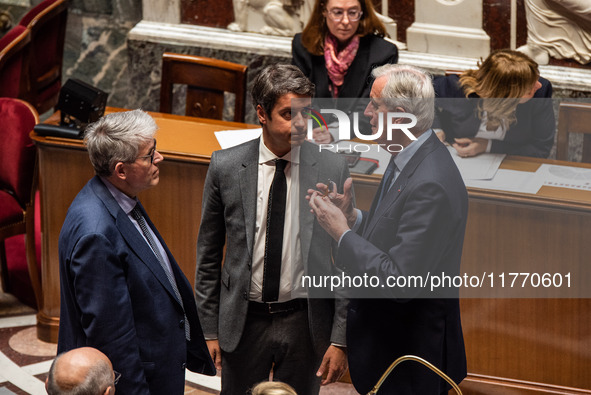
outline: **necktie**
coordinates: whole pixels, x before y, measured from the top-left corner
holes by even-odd
[[[267,213],[267,220],[265,244],[263,285],[262,298],[263,302],[270,302],[277,301],[279,296],[279,290],[284,226],[287,186],[284,170],[288,162],[285,160],[279,159],[275,161],[276,167],[273,180],[270,188],[269,195]]]
[[[163,269],[172,287],[174,292],[184,311],[184,307],[182,299],[173,275],[169,270],[162,256],[152,235],[149,231],[147,224],[142,214],[138,203],[131,212],[132,217],[137,221],[149,245]],[[184,314],[184,324],[186,339],[190,341],[190,329],[189,322],[185,313]]]
[[[392,183],[397,167],[394,161],[395,157],[396,156],[392,156],[386,169],[383,176],[383,181],[380,186],[378,202],[376,205],[376,207],[378,206],[385,195],[388,191]]]

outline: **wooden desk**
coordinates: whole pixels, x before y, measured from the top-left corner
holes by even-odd
[[[462,319],[467,350],[469,377],[461,385],[465,394],[591,394],[591,299],[461,299]],[[469,216],[463,253],[462,272],[477,271],[484,267],[494,267],[509,272],[516,261],[529,262],[533,268],[560,270],[563,264],[590,266],[591,248],[591,193],[544,186],[537,195],[530,195],[475,189],[469,189]],[[157,137],[159,150],[165,159],[160,166],[160,185],[139,195],[142,202],[190,281],[195,277],[196,243],[204,181],[211,152],[219,147],[212,132],[217,130],[236,129],[255,126],[160,114],[153,114],[160,127]],[[82,142],[33,136],[39,150],[42,223],[43,267],[42,273],[44,304],[38,313],[38,337],[43,340],[56,341],[59,316],[58,236],[68,208],[75,195],[94,174]],[[359,207],[368,208],[380,177],[355,175],[355,189]],[[508,157],[501,167],[534,172],[540,164],[551,162],[526,158]]]

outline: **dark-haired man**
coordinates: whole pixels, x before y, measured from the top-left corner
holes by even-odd
[[[255,384],[268,378],[272,369],[273,379],[288,383],[301,394],[318,394],[321,375],[325,375],[323,384],[334,383],[346,370],[346,357],[344,348],[346,304],[344,300],[309,298],[311,290],[305,289],[301,283],[302,274],[317,270],[331,271],[331,257],[330,238],[314,221],[305,201],[305,191],[319,182],[330,179],[341,187],[349,174],[344,160],[335,154],[318,152],[318,146],[305,141],[308,109],[315,87],[296,66],[274,65],[266,68],[255,78],[252,91],[253,101],[262,130],[261,138],[224,150],[213,153],[204,188],[202,216],[198,239],[197,268],[195,288],[198,308],[211,355],[222,374],[222,394],[243,394]],[[277,221],[276,212],[284,214]],[[276,209],[279,200],[282,208]]]

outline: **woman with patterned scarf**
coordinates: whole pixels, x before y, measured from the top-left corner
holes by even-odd
[[[386,34],[385,27],[378,18],[370,0],[316,0],[311,16],[302,33],[295,35],[292,44],[293,63],[316,85],[316,98],[353,99],[368,98],[372,82],[370,76],[372,69],[385,64],[398,62],[398,51],[396,46],[383,38]],[[364,121],[363,112],[367,100],[351,100],[346,103],[344,108],[337,103],[339,109],[348,113],[359,112],[360,121]],[[314,140],[319,143],[329,143],[333,137],[325,130],[316,129],[314,133]],[[363,132],[362,122],[359,129]],[[369,129],[364,133],[372,133]]]

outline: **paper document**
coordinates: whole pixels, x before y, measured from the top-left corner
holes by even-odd
[[[255,129],[230,130],[222,131],[218,131],[214,133],[222,149],[223,149],[235,146],[254,139],[259,137],[262,132],[262,128]]]
[[[591,191],[591,169],[546,164],[542,164],[536,172],[535,175],[541,185],[557,187]]]
[[[473,157],[465,158],[458,156],[457,152],[453,147],[448,146],[451,155],[459,170],[464,181],[469,180],[488,180],[493,179],[502,161],[506,155],[504,154],[498,154],[484,153]]]
[[[501,169],[499,169],[491,180],[478,180],[472,179],[464,180],[466,186],[471,187],[494,190],[523,193],[536,194],[544,182],[535,177],[535,173],[529,172]]]

